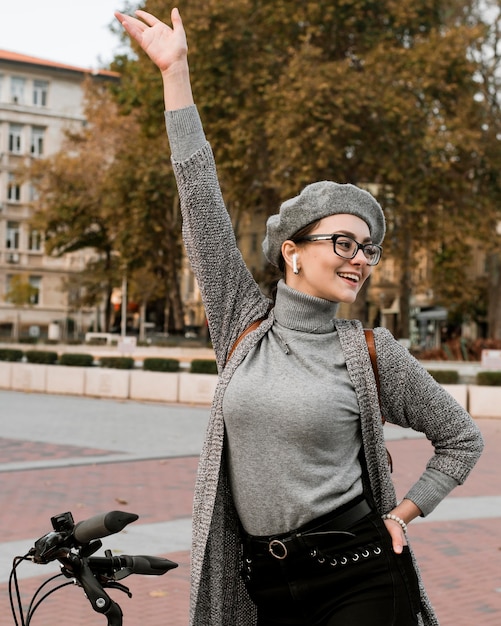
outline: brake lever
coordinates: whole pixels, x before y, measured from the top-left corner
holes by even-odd
[[[129,588],[115,580],[106,579],[100,581],[102,586],[106,588],[115,589],[124,592],[131,599],[133,595]]]
[[[94,611],[106,615],[112,615],[119,617],[117,611],[121,613],[121,611],[117,604],[112,600],[104,590],[103,585],[94,574],[91,569],[86,558],[70,552],[63,558],[59,558],[62,565],[62,572],[66,577],[75,579],[78,585],[82,587]],[[103,581],[104,585],[108,587],[113,586],[115,581],[107,581]],[[130,590],[126,589],[126,593]]]

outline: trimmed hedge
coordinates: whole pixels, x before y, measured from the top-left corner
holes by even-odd
[[[30,350],[25,352],[26,359],[29,363],[46,364],[54,364],[58,361],[58,356],[57,352],[50,351],[34,350]]]
[[[134,369],[134,359],[130,357],[102,357],[99,362],[100,366],[104,368],[123,369]]]
[[[459,375],[458,371],[454,370],[428,370],[429,374],[440,384],[458,384],[459,380]]]
[[[487,386],[501,386],[501,371],[486,371],[482,372],[477,373],[476,381],[478,385]]]
[[[93,355],[82,353],[63,353],[59,359],[59,364],[67,366],[74,366],[89,367],[93,365],[94,359]]]
[[[195,359],[191,362],[190,371],[191,373],[214,374],[218,373],[217,369],[217,365],[215,360],[203,359]]]
[[[179,360],[170,358],[162,358],[152,357],[150,358],[145,358],[143,362],[143,370],[151,371],[164,372],[179,372]]]
[[[0,349],[0,361],[8,361],[12,362],[21,361],[23,357],[24,353],[23,351],[16,349]]]

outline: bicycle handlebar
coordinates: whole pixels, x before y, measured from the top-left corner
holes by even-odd
[[[116,556],[96,557],[89,557],[88,562],[90,567],[93,572],[105,572],[127,570],[127,575],[131,574],[148,575],[162,575],[168,571],[177,567],[176,563],[168,559],[146,555],[120,555]]]
[[[119,511],[113,511],[94,516],[88,519],[75,524],[72,534],[75,542],[81,545],[87,544],[94,540],[102,538],[121,531],[129,524],[137,520],[139,516],[135,514]]]
[[[102,545],[100,539],[123,530],[126,525],[137,520],[139,515],[120,511],[113,511],[88,518],[75,524],[71,512],[64,513],[50,518],[54,530],[39,538],[25,557],[15,557],[21,560],[27,559],[40,564],[46,564],[55,560],[60,561],[62,574],[68,578],[72,578],[84,591],[94,610],[107,616],[109,626],[122,626],[122,615],[120,607],[103,591],[106,587],[122,590],[130,596],[129,590],[118,582],[131,574],[150,575],[161,575],[172,569],[176,568],[178,564],[168,559],[145,555],[120,555],[114,556],[110,550],[106,550],[104,557],[91,557]]]
[[[72,515],[68,512],[52,517],[51,520],[54,530],[39,538],[30,552],[30,555],[36,563],[45,564],[58,558],[58,554],[66,548],[86,547],[92,542],[123,530],[126,525],[137,520],[139,515],[120,511],[112,511],[107,513],[100,514],[75,524]]]

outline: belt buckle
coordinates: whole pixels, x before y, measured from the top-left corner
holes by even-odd
[[[271,555],[278,560],[282,560],[286,558],[288,554],[287,548],[283,542],[277,539],[274,539],[269,542],[268,546],[268,550]]]

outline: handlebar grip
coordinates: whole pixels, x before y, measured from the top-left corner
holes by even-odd
[[[121,511],[113,511],[97,515],[77,523],[74,527],[72,534],[75,541],[81,545],[89,543],[93,540],[102,538],[121,531],[127,525],[137,520],[139,516],[135,514]]]
[[[130,556],[128,555],[122,555],[121,558],[126,560],[127,567],[131,569],[132,573],[143,575],[161,575],[172,569],[176,568],[178,564],[168,559],[158,557],[143,555]]]

